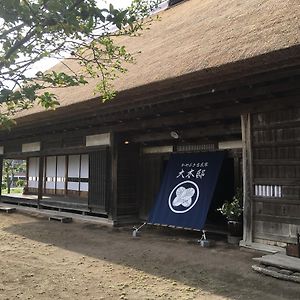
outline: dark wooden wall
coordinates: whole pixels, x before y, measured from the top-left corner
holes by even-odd
[[[99,211],[105,213],[108,211],[108,207],[110,176],[110,168],[107,167],[110,165],[109,152],[108,148],[102,150],[96,151],[89,154],[89,185],[88,200],[89,208],[95,211]]]
[[[119,144],[118,149],[117,176],[117,211],[116,213],[118,217],[123,216],[138,216],[138,204],[137,197],[138,183],[137,185],[138,179],[139,157],[139,145],[135,144]]]
[[[2,186],[2,182],[3,168],[3,157],[4,156],[0,155],[0,200],[1,198]]]
[[[140,169],[139,184],[139,205],[140,209],[139,211],[139,215],[141,219],[146,220],[151,209],[154,205],[156,197],[159,191],[162,179],[163,174],[164,162],[164,158],[169,155],[159,153],[161,154],[144,154],[141,159]]]
[[[252,144],[253,166],[253,234],[254,241],[261,240],[282,242],[282,243],[295,241],[296,232],[300,229],[300,108],[292,108],[279,111],[255,114],[252,117]],[[262,196],[262,189],[265,189],[264,194]]]

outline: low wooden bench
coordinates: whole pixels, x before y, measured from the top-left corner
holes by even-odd
[[[0,206],[0,210],[1,212],[12,213],[16,211],[16,208],[8,207]]]
[[[50,220],[48,221],[55,220],[53,221],[58,221],[62,223],[68,223],[72,222],[72,218],[71,217],[67,217],[55,215],[54,216],[50,216],[48,219]]]

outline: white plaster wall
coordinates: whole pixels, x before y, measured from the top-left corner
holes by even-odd
[[[80,160],[80,155],[71,155],[69,156],[68,171],[68,177],[79,178]],[[79,191],[79,182],[68,182],[68,190]]]
[[[66,165],[65,167],[66,160],[66,156],[57,156],[57,189],[62,190],[66,189],[65,188],[65,177]]]
[[[80,159],[80,155],[70,155],[69,157],[68,172],[68,176],[71,177],[79,178],[79,173]]]
[[[79,183],[77,182],[68,182],[67,188],[69,189],[67,190],[79,191]]]
[[[81,182],[80,185],[80,191],[88,191],[89,190],[89,186],[87,182]]]
[[[33,142],[35,143],[30,143],[22,144],[22,152],[31,152],[40,151],[40,142]]]
[[[89,178],[89,155],[87,154],[85,154],[81,156],[81,173],[80,177],[83,178]],[[80,185],[80,191],[88,191],[89,188],[88,183],[89,182],[81,182]]]
[[[46,188],[49,189],[55,189],[55,185],[56,169],[56,156],[50,156],[46,158],[46,177],[49,177],[53,180],[51,181],[46,181]]]
[[[38,184],[39,166],[39,158],[37,157],[31,157],[30,159],[29,157],[28,168],[28,177],[29,175],[28,182],[28,187],[34,188],[38,188]]]
[[[89,158],[88,154],[86,154],[81,156],[81,176],[79,177],[84,178],[88,178],[89,176]]]
[[[105,134],[101,134],[86,136],[86,145],[87,147],[92,146],[109,145],[110,145],[110,133],[103,133]]]

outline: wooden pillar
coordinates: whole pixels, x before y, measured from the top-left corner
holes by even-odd
[[[66,197],[68,193],[68,173],[69,161],[69,157],[67,154],[65,157],[65,179],[64,192],[64,196]]]
[[[110,153],[111,175],[111,179],[110,194],[108,206],[108,218],[115,222],[117,221],[117,214],[118,192],[118,184],[117,180],[118,170],[118,143],[116,134],[112,133],[111,132],[110,141]]]
[[[244,210],[243,215],[243,241],[244,245],[250,245],[253,241],[253,205],[252,201],[253,197],[253,184],[252,159],[251,136],[251,114],[243,114],[241,117],[242,139],[243,149],[242,148],[243,154],[243,206]]]
[[[28,193],[29,183],[29,159],[27,156],[26,161],[26,182],[25,191],[24,189],[25,194]]]
[[[57,193],[57,176],[58,162],[58,156],[55,156],[55,176],[54,191],[55,196]]]
[[[40,156],[39,159],[39,173],[38,190],[38,199],[37,203],[39,209],[40,206],[40,200],[42,200],[43,192],[43,185],[44,169],[44,156]]]
[[[81,173],[82,165],[81,167],[82,163],[82,156],[80,153],[79,158],[79,175],[78,190],[78,195],[80,198],[81,194]]]
[[[44,166],[43,166],[44,168],[43,173],[45,180],[43,182],[43,190],[45,194],[47,194],[46,190],[47,176],[47,166],[48,164],[47,157],[45,157]]]
[[[3,170],[3,156],[0,155],[0,198],[1,200],[2,190],[2,178],[3,172],[2,174]]]

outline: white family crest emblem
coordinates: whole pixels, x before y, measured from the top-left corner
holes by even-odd
[[[199,189],[197,185],[197,184],[192,181],[183,181],[174,187],[169,196],[169,208],[175,213],[185,213],[192,209],[198,200],[199,196]]]
[[[192,197],[195,193],[195,189],[193,188],[186,188],[182,186],[180,187],[178,187],[176,191],[176,196],[173,201],[172,204],[174,207],[181,205],[185,207],[189,207],[192,203]]]

